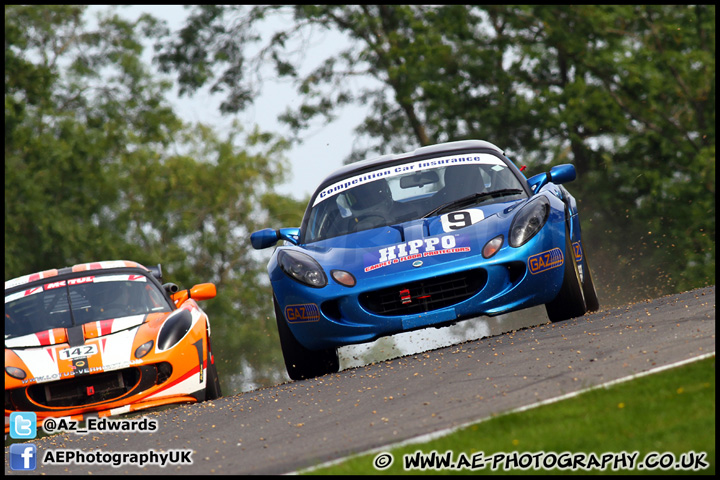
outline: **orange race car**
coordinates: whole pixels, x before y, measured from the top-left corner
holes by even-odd
[[[171,283],[162,284],[162,266],[148,268],[132,261],[104,261],[45,271],[10,280],[5,283],[5,433],[9,433],[9,419],[12,412],[36,412],[38,429],[46,417],[70,417],[75,420],[121,414],[164,405],[215,399],[222,394],[210,344],[210,322],[197,302],[216,297],[216,286],[211,283],[200,284],[184,291]]]

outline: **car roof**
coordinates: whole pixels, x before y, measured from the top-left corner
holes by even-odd
[[[443,154],[476,149],[487,149],[492,150],[499,154],[504,155],[504,151],[492,143],[482,140],[463,140],[459,141],[449,142],[424,146],[411,151],[398,154],[388,154],[377,157],[364,160],[347,165],[336,170],[326,177],[318,186],[317,191],[321,190],[321,187],[335,182],[336,180],[344,178],[349,174],[356,171],[371,170],[382,164],[388,163],[413,157],[428,156],[435,156],[439,154]]]
[[[53,269],[26,275],[9,280],[5,282],[5,290],[13,288],[43,279],[54,277],[71,273],[76,273],[88,271],[108,269],[127,268],[143,269],[149,272],[152,270],[136,262],[123,260],[115,260],[113,261],[105,261],[85,263],[59,269]]]

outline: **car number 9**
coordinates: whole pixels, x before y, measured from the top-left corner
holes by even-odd
[[[443,230],[446,233],[466,227],[478,222],[485,218],[482,210],[478,209],[472,209],[468,210],[462,210],[451,212],[442,216],[441,219]]]

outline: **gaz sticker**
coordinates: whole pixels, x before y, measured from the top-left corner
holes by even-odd
[[[320,317],[318,306],[315,304],[298,304],[296,305],[290,305],[285,308],[285,314],[287,321],[291,323],[310,322],[319,321]]]
[[[581,244],[580,242],[574,242],[573,245],[575,256],[576,261],[581,262],[582,260],[583,254]]]
[[[88,344],[69,348],[59,351],[59,358],[63,360],[70,360],[82,357],[86,357],[97,354],[98,352],[97,346],[94,344]]]
[[[563,265],[564,261],[563,251],[556,247],[556,248],[534,255],[528,258],[528,266],[531,273],[535,274],[549,270]]]

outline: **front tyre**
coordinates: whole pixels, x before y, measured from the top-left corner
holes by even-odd
[[[289,377],[293,380],[299,380],[317,377],[330,373],[335,373],[339,371],[339,360],[336,349],[329,349],[317,351],[307,349],[297,341],[288,327],[287,322],[277,301],[273,295],[275,312],[281,346],[286,367]]]
[[[207,376],[206,381],[205,400],[215,400],[221,396],[221,389],[216,366],[212,361],[212,355],[210,349],[210,342],[208,336],[208,345],[206,374]]]
[[[583,291],[583,287],[580,277],[578,266],[571,243],[569,231],[566,228],[566,239],[563,282],[559,292],[555,299],[546,304],[547,315],[552,322],[557,322],[584,315],[587,311],[587,307]]]
[[[587,255],[584,246],[581,242],[581,246],[583,255],[583,292],[588,312],[594,312],[600,309],[599,301],[594,284],[588,262]]]

